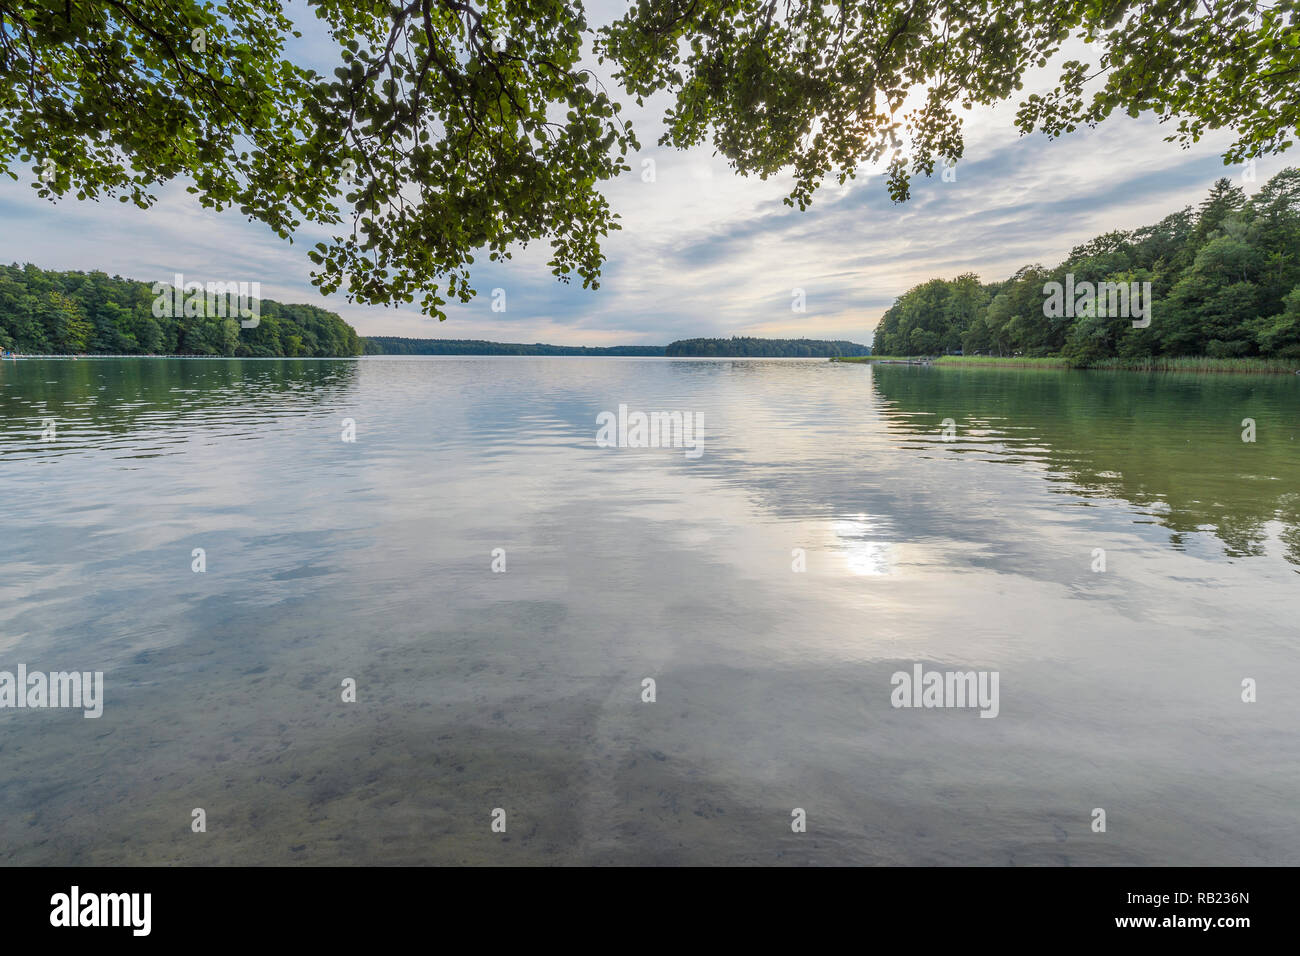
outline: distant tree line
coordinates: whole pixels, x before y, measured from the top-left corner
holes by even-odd
[[[1004,282],[982,283],[975,274],[928,281],[909,290],[886,312],[872,340],[876,355],[934,355],[959,351],[997,355],[1062,356],[1078,367],[1111,357],[1183,356],[1300,358],[1300,171],[1291,167],[1277,174],[1249,198],[1228,178],[1218,180],[1198,208],[1189,206],[1148,227],[1107,233],[1073,249],[1068,259],[1050,271],[1040,265],[1025,266]],[[1075,288],[1081,283],[1151,283],[1152,300],[1149,326],[1135,328],[1131,316],[1099,299],[1095,307],[1052,316],[1045,314],[1047,283],[1064,283],[1068,273]]]
[[[675,341],[667,346],[637,346],[587,347],[501,343],[478,340],[451,340],[372,336],[364,339],[365,354],[476,355],[599,355],[709,357],[758,356],[771,357],[817,357],[870,355],[870,347],[844,341],[834,341],[745,338],[700,338]]]
[[[632,346],[598,347],[559,346],[539,343],[531,344],[501,343],[477,340],[430,339],[384,336],[371,336],[363,339],[365,354],[412,355],[595,355],[662,356],[665,352],[664,346]]]
[[[361,341],[354,329],[336,314],[311,305],[288,305],[261,299],[257,327],[242,328],[238,316],[155,316],[155,295],[150,284],[96,272],[59,272],[15,264],[0,267],[0,348],[21,353],[56,354],[168,354],[265,357],[319,357],[360,355]]]
[[[735,357],[808,357],[863,356],[872,354],[870,347],[846,341],[833,341],[802,339],[771,339],[748,337],[733,337],[729,339],[717,338],[698,338],[675,341],[667,346],[665,354],[670,356]]]

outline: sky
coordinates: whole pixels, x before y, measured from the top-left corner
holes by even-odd
[[[337,312],[362,334],[576,345],[660,345],[679,338],[742,335],[844,339],[870,345],[873,328],[897,296],[925,280],[974,272],[985,282],[1005,278],[1027,263],[1057,264],[1074,247],[1101,233],[1146,225],[1203,198],[1215,179],[1228,175],[1249,193],[1288,164],[1283,156],[1259,159],[1252,170],[1223,164],[1221,155],[1233,138],[1230,131],[1209,135],[1189,150],[1163,140],[1170,130],[1150,117],[1114,116],[1102,125],[1054,141],[1039,133],[1021,137],[1013,125],[1017,100],[965,114],[966,151],[951,180],[917,178],[909,202],[894,205],[879,174],[823,188],[805,212],[782,204],[791,180],[740,178],[707,146],[684,152],[657,147],[663,100],[624,106],[644,148],[627,163],[633,169],[603,188],[623,227],[603,242],[606,261],[598,291],[559,283],[548,271],[546,246],[535,244],[501,265],[479,258],[470,276],[480,295],[469,304],[448,303],[445,322],[421,314],[417,304],[394,308],[350,304],[341,292],[325,297],[310,285],[307,249],[330,232],[303,227],[292,245],[236,212],[202,210],[178,180],[156,191],[158,202],[148,211],[114,201],[50,203],[35,196],[30,177],[0,183],[0,260],[59,270],[99,270],[152,283],[182,273],[188,281],[259,281],[264,298],[317,305]],[[300,0],[288,6],[305,35],[290,54],[324,73],[336,66],[328,38],[315,29]],[[605,23],[623,6],[618,0],[587,3],[589,23]],[[1030,77],[1022,96],[1053,84],[1052,65]],[[494,288],[505,290],[505,312],[491,311]],[[644,159],[654,159],[654,182],[641,178]],[[803,290],[805,311],[792,310],[795,289]]]

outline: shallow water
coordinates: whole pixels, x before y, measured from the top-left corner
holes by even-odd
[[[1300,864],[1300,700],[1300,378],[857,366],[816,361],[572,358],[370,358],[357,361],[20,360],[0,367],[0,669],[104,671],[103,717],[66,709],[0,709],[0,861],[8,863],[663,863]],[[890,675],[924,668],[999,673],[998,717],[970,708],[893,708]],[[619,408],[703,415],[703,451],[596,447],[596,415]],[[192,809],[206,810],[207,833],[191,832]],[[791,832],[792,809],[806,810],[807,833]],[[356,679],[357,703],[341,701],[343,679]],[[1257,680],[1257,702],[1241,701],[1245,678]],[[493,809],[506,810],[506,833],[492,832]],[[206,571],[192,572],[193,548],[205,549]],[[655,680],[656,702],[642,702],[643,679]],[[1094,808],[1106,810],[1106,832],[1093,832]],[[345,418],[355,420],[356,442],[340,439]]]

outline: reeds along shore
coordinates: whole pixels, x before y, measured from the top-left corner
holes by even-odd
[[[1300,363],[1293,360],[1258,358],[1166,357],[1146,357],[1135,359],[1109,358],[1083,366],[1074,366],[1068,359],[1053,356],[1041,357],[955,356],[934,357],[910,356],[833,357],[830,361],[922,365],[957,366],[989,366],[1031,368],[1055,368],[1059,369],[1082,368],[1105,370],[1151,371],[1254,374],[1300,374]]]

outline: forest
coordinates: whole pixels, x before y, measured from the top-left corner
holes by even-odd
[[[258,325],[243,329],[237,317],[155,315],[152,285],[99,272],[60,272],[43,270],[31,264],[0,266],[0,349],[29,354],[149,354],[260,357],[318,357],[358,355],[362,352],[361,340],[353,328],[334,313],[311,305],[288,305],[261,299]]]
[[[830,341],[806,339],[771,339],[748,337],[732,337],[728,339],[720,338],[698,338],[675,341],[668,345],[664,353],[669,356],[702,357],[804,357],[865,356],[872,354],[870,347],[846,341]]]
[[[748,337],[716,338],[697,338],[675,341],[666,346],[627,346],[595,347],[500,343],[477,340],[451,340],[374,336],[363,339],[366,354],[511,355],[574,355],[712,357],[817,357],[870,355],[870,347],[844,341],[769,339]]]
[[[663,356],[664,346],[622,346],[604,347],[562,346],[539,343],[533,344],[501,343],[481,340],[430,339],[387,336],[370,336],[363,339],[365,354],[410,355],[606,355]]]
[[[1288,167],[1250,195],[1226,177],[1218,180],[1198,207],[1189,206],[1152,225],[1129,231],[1113,231],[1075,247],[1065,262],[1052,269],[1029,264],[1004,281],[983,284],[975,274],[928,281],[904,293],[884,315],[874,334],[875,356],[966,354],[1062,358],[1082,368],[1107,359],[1140,359],[1154,356],[1231,358],[1300,358],[1300,171]],[[1135,327],[1131,317],[1100,298],[1095,307],[1049,317],[1047,284],[1068,281],[1076,287],[1081,283],[1151,283],[1150,320],[1146,327]]]

